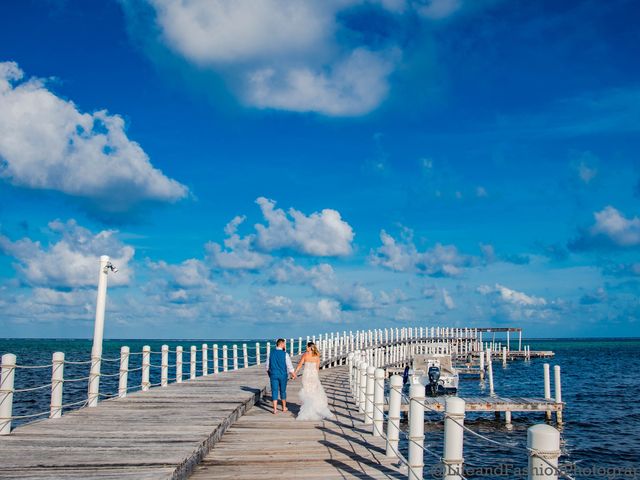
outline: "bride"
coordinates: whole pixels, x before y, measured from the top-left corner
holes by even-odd
[[[295,371],[294,376],[304,367],[302,378],[302,387],[299,393],[299,397],[301,402],[301,407],[296,420],[320,420],[333,417],[328,407],[327,397],[319,379],[318,372],[320,364],[320,354],[316,346],[313,342],[309,342],[305,353],[302,357]]]

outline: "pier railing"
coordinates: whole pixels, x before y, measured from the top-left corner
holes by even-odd
[[[447,397],[444,412],[434,409],[426,402],[424,385],[419,384],[410,386],[408,394],[403,393],[403,377],[393,374],[389,380],[389,396],[385,399],[385,384],[386,370],[389,366],[409,363],[417,351],[431,347],[428,343],[410,342],[392,349],[391,356],[375,355],[375,349],[358,350],[348,355],[347,360],[349,382],[354,402],[362,415],[365,425],[370,425],[372,436],[385,438],[386,444],[386,455],[406,466],[408,480],[422,480],[424,473],[424,453],[434,458],[434,465],[439,471],[437,477],[449,480],[464,480],[463,439],[465,431],[483,441],[503,447],[528,457],[528,479],[535,480],[565,478],[573,480],[572,476],[558,467],[560,454],[560,432],[548,424],[536,424],[527,430],[527,445],[523,446],[510,442],[498,442],[465,426],[465,400],[456,396]],[[444,435],[442,455],[424,446],[424,424],[426,411],[442,415],[444,423]],[[408,404],[408,433],[403,432],[400,427],[402,403]],[[545,398],[550,397],[549,378],[549,365],[544,363],[544,380]],[[561,404],[560,383],[560,369],[555,366],[556,402]],[[405,457],[399,450],[401,436],[406,439],[409,454]],[[490,370],[492,362],[489,352],[487,363]],[[485,358],[486,353],[480,351],[480,358]],[[561,409],[559,412],[558,422],[561,422]]]
[[[67,410],[96,406],[100,400],[125,397],[132,392],[165,387],[171,383],[179,383],[204,376],[260,365],[269,358],[272,342],[226,343],[203,343],[199,346],[191,345],[187,351],[179,345],[172,349],[166,344],[158,350],[152,350],[150,346],[144,346],[141,351],[134,352],[127,346],[122,346],[119,357],[96,356],[93,349],[91,359],[84,361],[66,360],[64,352],[53,352],[51,363],[43,365],[24,365],[11,353],[3,354],[0,369],[0,435],[10,434],[13,421],[18,420],[22,422],[47,417],[58,418]],[[396,365],[417,352],[446,353],[480,361],[480,370],[484,372],[484,348],[500,348],[499,344],[482,342],[482,332],[474,328],[430,327],[416,326],[326,333],[312,336],[285,339],[285,348],[293,356],[302,354],[310,340],[320,347],[323,368],[345,364],[349,353],[364,351],[370,364]],[[50,406],[49,410],[18,415],[13,414],[15,399],[19,402],[21,393],[41,391],[43,395],[49,395]],[[15,389],[16,376],[25,370],[50,370],[50,382]],[[77,390],[72,401],[64,403],[66,384],[87,384],[87,397],[78,399]],[[101,379],[117,378],[117,391],[101,391]],[[64,369],[72,365],[75,372],[86,370],[87,374],[66,378]],[[494,384],[489,366],[490,385]],[[135,374],[136,383],[132,384],[131,374]]]

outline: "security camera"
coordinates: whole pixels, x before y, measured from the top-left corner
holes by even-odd
[[[110,270],[114,273],[116,273],[118,272],[118,268],[114,266],[111,262],[108,262],[105,267],[105,272],[106,274],[106,270]]]

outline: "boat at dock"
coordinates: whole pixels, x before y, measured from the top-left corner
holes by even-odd
[[[459,376],[457,370],[453,367],[451,355],[447,354],[421,354],[414,357],[412,363],[412,368],[407,368],[405,376],[405,383],[409,382],[413,385],[420,384],[425,387],[425,395],[430,396],[456,394],[458,390],[459,380]]]

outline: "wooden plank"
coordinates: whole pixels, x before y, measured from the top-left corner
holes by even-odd
[[[334,478],[346,479],[359,478],[405,478],[407,474],[402,472],[385,457],[385,440],[370,436],[371,426],[363,425],[362,417],[351,402],[346,368],[340,368],[321,371],[321,378],[328,397],[330,408],[336,418],[317,422],[299,422],[295,420],[295,413],[299,408],[298,392],[301,384],[289,383],[288,402],[291,413],[270,414],[270,402],[262,402],[232,426],[222,439],[196,469],[192,477],[196,480],[218,479],[293,478],[317,479]]]

